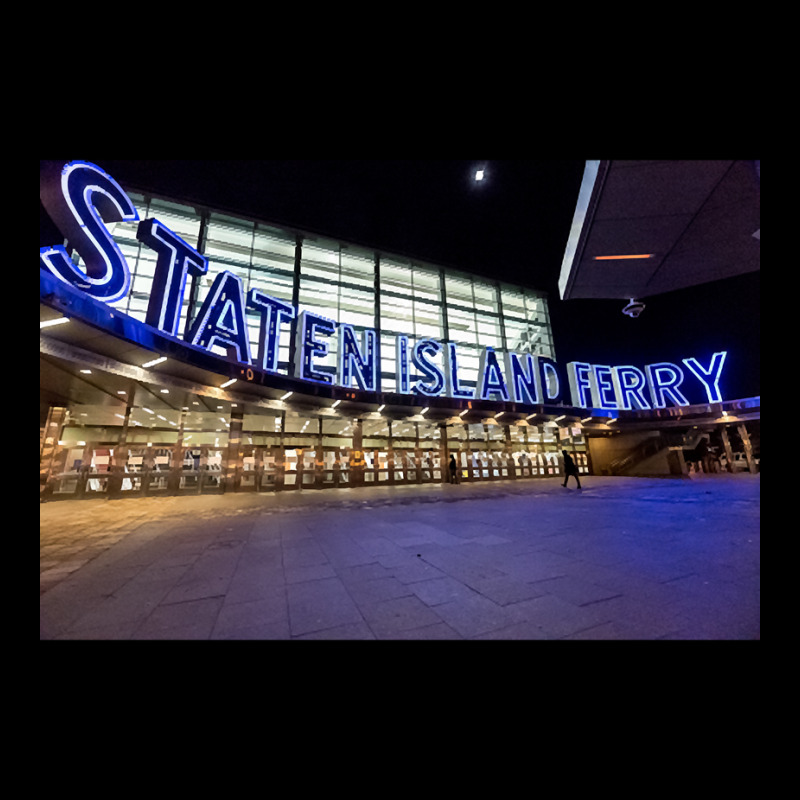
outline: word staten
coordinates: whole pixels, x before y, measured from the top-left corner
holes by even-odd
[[[40,195],[47,212],[85,263],[85,272],[73,263],[63,246],[40,248],[40,265],[66,283],[105,303],[117,302],[129,293],[131,281],[129,266],[105,223],[138,222],[137,239],[158,254],[145,323],[175,338],[188,275],[206,275],[208,260],[156,218],[140,221],[134,205],[116,181],[94,164],[78,161],[45,163],[41,172]],[[241,278],[226,270],[216,276],[192,324],[182,333],[185,343],[207,350],[221,346],[237,362],[277,374],[280,326],[288,324],[293,327],[295,357],[292,366],[294,376],[303,380],[379,392],[380,356],[375,330],[363,330],[359,339],[354,328],[295,307],[255,289],[245,293]],[[460,383],[457,344],[426,338],[412,343],[403,335],[395,337],[396,383],[398,393],[535,404],[560,401],[564,376],[554,361],[543,356],[510,352],[499,354],[493,347],[483,347],[474,389]],[[632,410],[690,405],[680,389],[686,375],[679,365],[665,361],[646,365],[643,371],[632,365],[609,366],[570,361],[565,369],[573,407]],[[726,356],[725,352],[715,352],[707,368],[691,357],[682,362],[705,389],[709,402],[721,402],[719,382]],[[251,353],[245,312],[253,312],[260,318],[260,335],[255,364]],[[338,336],[336,375],[318,363],[328,355],[332,336]]]

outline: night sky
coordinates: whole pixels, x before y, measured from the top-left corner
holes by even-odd
[[[557,361],[563,365],[572,360],[611,365],[674,361],[693,356],[706,364],[715,350],[729,351],[721,383],[723,397],[730,399],[760,395],[760,272],[644,299],[646,309],[637,320],[622,315],[623,300],[559,300],[557,282],[583,172],[584,160],[400,160],[120,161],[99,159],[88,153],[73,156],[97,164],[124,186],[143,189],[331,237],[548,292]],[[40,245],[53,244],[51,227],[40,223]],[[475,168],[486,166],[486,180],[477,184],[473,179]],[[696,380],[688,378],[684,386],[691,402],[703,402],[687,389]]]

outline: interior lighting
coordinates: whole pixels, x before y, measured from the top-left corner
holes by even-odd
[[[566,418],[566,415],[561,415],[557,417],[556,417],[554,421],[555,422],[557,422]]]
[[[79,371],[83,374],[93,374],[90,372],[92,371],[87,369],[83,369]]]
[[[291,397],[293,393],[292,391],[289,391],[280,398],[281,401],[284,401]]]
[[[152,415],[155,413],[150,409],[146,407],[143,407],[143,410],[148,413]]]
[[[485,176],[485,170],[481,169],[475,171],[474,179],[479,182],[483,180]]]
[[[462,417],[469,413],[470,409],[466,409],[461,412],[460,412],[459,416]]]
[[[169,392],[169,390],[167,389],[161,389],[160,392],[166,394],[170,393]]]
[[[421,414],[419,415],[424,415],[429,409],[429,407],[427,407],[418,412]]]
[[[385,404],[383,404],[379,406],[377,410],[377,413],[379,413],[383,411],[385,407]]]
[[[121,395],[125,395],[126,393],[126,391],[124,390],[119,390],[118,389],[117,394]]]
[[[532,418],[537,416],[537,413],[532,413],[526,417],[526,420],[530,420]]]
[[[496,420],[503,416],[505,413],[506,412],[501,412],[497,414],[495,414],[494,419]]]
[[[142,368],[148,368],[164,362],[168,359],[165,357],[160,357],[142,364]]]
[[[61,317],[55,319],[43,321],[40,322],[40,329],[60,325],[69,322],[69,319],[65,317]]]
[[[338,400],[333,403],[332,408],[336,409],[335,408],[341,403],[341,400]]]
[[[228,387],[235,383],[237,379],[232,379],[228,381],[227,381],[222,384],[221,384],[219,388],[223,389]]]
[[[593,260],[627,260],[648,259],[654,257],[655,254],[632,254],[630,255],[617,255],[597,256],[593,257]]]
[[[593,418],[591,416],[581,419],[581,422],[584,423],[589,421]]]

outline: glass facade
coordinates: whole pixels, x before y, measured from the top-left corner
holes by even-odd
[[[193,319],[216,274],[225,269],[240,277],[245,293],[252,288],[333,321],[353,326],[359,341],[361,330],[372,329],[380,333],[381,369],[380,391],[396,392],[396,336],[405,335],[412,341],[428,338],[458,343],[461,386],[475,388],[480,354],[484,347],[543,355],[555,360],[546,296],[540,292],[381,253],[332,240],[285,231],[263,223],[130,193],[141,219],[156,217],[209,259],[207,275],[189,281],[184,297],[178,331],[184,331],[187,317]],[[132,270],[132,287],[129,295],[113,305],[144,322],[155,269],[155,252],[136,241],[136,224],[118,224],[111,230]],[[290,371],[290,326],[282,326],[279,348],[279,370]],[[258,355],[259,321],[255,314],[247,314],[252,360]],[[322,371],[335,371],[338,344],[337,337],[330,337],[328,355],[318,362]],[[224,356],[223,349],[215,346],[212,350]]]
[[[124,413],[101,406],[71,406],[60,410],[60,431],[49,471],[53,496],[131,495],[164,492],[265,491],[373,484],[397,484],[546,477],[561,474],[560,449],[585,452],[584,442],[560,436],[557,426],[499,421],[426,420],[418,415],[399,419],[372,412],[356,417],[334,412],[307,413],[288,405],[282,410],[213,403],[208,397],[192,396],[181,408],[150,408],[152,392],[136,390],[129,399]],[[179,336],[196,315],[216,275],[225,269],[240,278],[245,293],[253,288],[298,308],[353,328],[359,341],[364,330],[374,330],[381,343],[379,392],[396,393],[396,336],[457,343],[461,388],[475,388],[481,352],[485,347],[555,357],[544,293],[336,241],[196,207],[130,193],[141,219],[156,217],[208,259],[208,274],[187,280],[178,328]],[[131,292],[114,306],[144,323],[155,271],[155,252],[136,240],[136,226],[119,223],[111,231],[131,267]],[[291,326],[283,325],[279,343],[279,370],[291,375]],[[252,361],[256,363],[261,335],[259,316],[247,314]],[[329,337],[329,352],[314,368],[335,372],[339,337]],[[448,464],[451,454],[457,462],[457,475],[451,476]],[[441,352],[434,360],[444,369]]]

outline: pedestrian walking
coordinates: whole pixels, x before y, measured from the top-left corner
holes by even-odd
[[[574,476],[577,483],[577,487],[580,491],[581,486],[578,469],[573,460],[567,451],[561,451],[564,459],[564,468],[565,478],[562,486],[566,489],[569,476]]]
[[[455,458],[451,453],[449,463],[449,482],[454,484],[457,483],[457,466]]]

